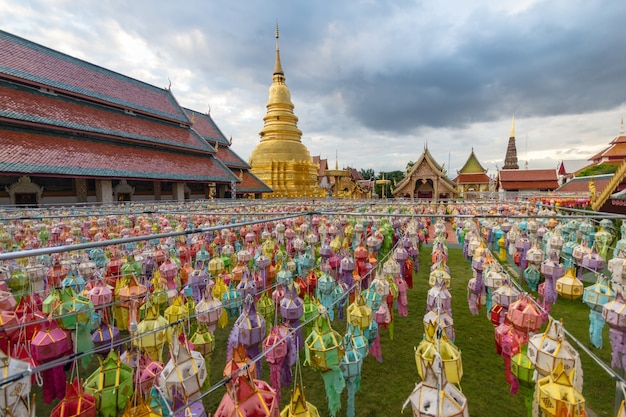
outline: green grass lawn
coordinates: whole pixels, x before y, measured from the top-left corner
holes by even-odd
[[[493,324],[488,320],[484,307],[478,316],[471,316],[467,304],[467,283],[472,275],[469,262],[463,258],[461,249],[450,248],[448,262],[452,278],[453,315],[456,333],[455,345],[462,351],[464,374],[461,384],[462,391],[468,400],[470,415],[474,417],[527,416],[522,392],[515,396],[509,394],[509,386],[505,381],[503,360],[495,351]],[[425,310],[430,262],[430,248],[424,246],[420,255],[420,272],[414,277],[414,288],[409,291],[409,317],[394,317],[394,340],[390,339],[388,330],[381,330],[381,339],[383,362],[379,363],[370,355],[363,362],[361,388],[356,397],[356,415],[360,417],[389,416],[400,416],[402,405],[420,380],[414,358],[414,348],[420,343],[423,333],[422,319]],[[612,379],[583,352],[579,350],[582,358],[584,374],[584,395],[590,408],[599,416],[614,416],[615,385]],[[610,345],[608,339],[608,326],[604,331],[604,348],[600,350],[593,348],[588,340],[588,319],[589,309],[580,301],[570,301],[559,299],[552,312],[555,318],[562,318],[566,328],[606,363],[610,363]],[[319,373],[305,366],[303,376],[307,400],[318,407],[322,416],[329,416],[322,378]],[[226,355],[226,340],[232,324],[232,319],[227,327],[216,331],[216,348],[211,361],[211,383],[215,384],[221,379]],[[207,412],[214,413],[226,390],[222,387],[205,397],[204,401]],[[291,387],[283,387],[281,409],[290,398]],[[50,406],[40,405],[36,415],[49,415]],[[345,389],[342,398],[342,409],[337,415],[345,415],[347,393]],[[346,326],[335,319],[333,325],[336,330],[343,331]],[[269,366],[263,363],[264,379],[269,380]],[[406,409],[403,415],[411,415],[411,409]]]

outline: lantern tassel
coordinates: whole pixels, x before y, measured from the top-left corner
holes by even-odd
[[[602,314],[592,309],[589,316],[590,323],[589,332],[592,345],[598,349],[602,349],[603,343],[602,331],[605,324]]]
[[[346,382],[348,394],[347,403],[347,408],[346,413],[347,417],[355,417],[355,394],[359,389],[361,376],[359,374],[358,376],[349,378]]]
[[[75,335],[76,341],[76,346],[77,352],[94,352],[94,344],[90,334],[89,329],[87,325],[79,325],[76,329]],[[91,361],[92,355],[84,355],[81,359],[81,365],[84,369],[89,365]]]
[[[381,363],[383,362],[381,346],[380,341],[380,334],[379,336],[378,334],[372,343],[369,349],[369,353],[374,357],[375,357],[378,362]]]
[[[270,384],[276,393],[276,403],[279,404],[281,403],[281,387],[280,380],[282,363],[277,363],[273,364],[270,364]]]
[[[63,364],[44,371],[42,372],[43,380],[43,387],[42,387],[44,403],[49,404],[56,399],[63,399],[65,395],[66,377],[65,373],[63,369]]]
[[[340,397],[342,392],[345,387],[345,382],[341,369],[337,368],[336,369],[327,371],[322,373],[322,377],[324,381],[325,389],[328,402],[329,411],[331,416],[335,417],[341,406],[341,399]]]
[[[220,327],[221,328],[225,328],[228,323],[228,314],[225,308],[223,308],[222,311],[222,313],[218,320],[218,324]]]

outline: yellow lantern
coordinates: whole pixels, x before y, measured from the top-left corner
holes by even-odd
[[[171,341],[171,330],[168,322],[164,317],[159,314],[158,306],[153,304],[149,304],[146,310],[146,316],[142,321],[138,323],[137,332],[138,337],[133,340],[133,344],[147,353],[152,360],[161,362],[162,349],[166,341]]]
[[[559,417],[563,416],[578,417],[585,417],[585,400],[581,393],[572,384],[574,370],[567,372],[564,368],[563,363],[559,362],[550,374],[542,378],[537,381],[537,394],[539,406],[544,415],[548,417]]]
[[[366,304],[361,294],[359,294],[355,301],[347,307],[347,311],[348,317],[348,321],[355,326],[363,330],[367,329],[370,325],[372,320],[372,310],[369,305]]]
[[[432,366],[435,357],[439,357],[442,362],[445,371],[446,379],[453,384],[460,384],[463,373],[461,352],[455,345],[450,342],[444,333],[439,340],[435,339],[437,324],[433,322],[429,322],[425,327],[425,337],[415,350],[415,358],[418,372],[421,378],[425,380],[426,370],[427,366]]]
[[[566,271],[565,275],[560,278],[556,280],[556,290],[559,295],[564,298],[570,300],[574,300],[580,298],[583,294],[584,286],[582,282],[576,277],[574,270],[570,268]]]

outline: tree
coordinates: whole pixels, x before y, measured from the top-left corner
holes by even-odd
[[[405,173],[401,171],[392,171],[388,172],[382,172],[375,178],[382,181],[384,173],[384,179],[389,181],[389,184],[385,184],[385,190],[384,195],[388,198],[393,198],[392,191],[395,187],[404,177]],[[378,196],[382,198],[383,195],[382,184],[375,184],[375,191]]]
[[[410,171],[414,165],[416,163],[413,161],[409,161],[406,166],[406,170],[405,168],[406,173],[410,172]]]
[[[362,169],[364,168],[360,169],[360,172],[364,180],[370,180],[375,178],[375,173],[374,169]]]

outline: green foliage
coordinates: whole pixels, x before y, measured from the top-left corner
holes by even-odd
[[[610,174],[615,173],[619,166],[615,164],[600,164],[598,165],[592,166],[584,169],[579,172],[576,176],[577,177],[592,176],[597,175]]]
[[[374,169],[368,168],[370,169],[362,169],[364,168],[360,169],[360,172],[363,177],[364,180],[368,180],[376,178],[375,177],[375,173]]]
[[[404,177],[405,173],[401,171],[391,171],[387,172],[381,172],[376,179],[378,180],[382,179],[384,173],[384,179],[390,181],[390,183],[385,185],[385,194],[386,198],[393,198],[392,191],[395,187],[395,185],[401,181]],[[378,196],[382,198],[383,194],[382,185],[377,183],[375,186],[375,191]]]

